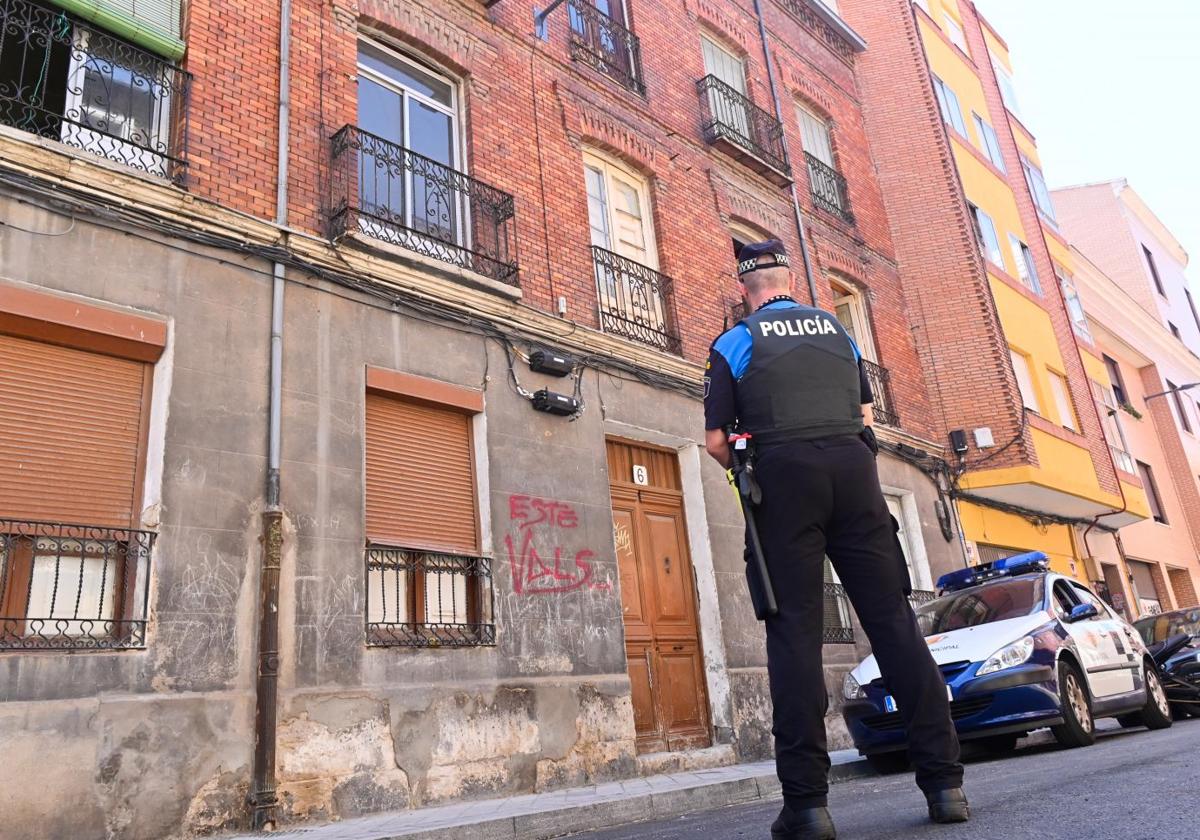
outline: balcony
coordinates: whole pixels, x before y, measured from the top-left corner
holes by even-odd
[[[489,558],[437,553],[368,544],[365,550],[367,643],[371,646],[432,648],[489,646],[495,644],[495,627],[493,621],[493,592]]]
[[[335,239],[354,234],[364,235],[482,275],[505,285],[518,286],[515,202],[511,195],[425,156],[348,124],[332,137],[332,153],[330,237]]]
[[[747,97],[713,75],[708,75],[697,82],[704,122],[703,133],[704,139],[778,185],[788,185],[791,181],[791,171],[786,159],[783,127],[773,114],[757,106]]]
[[[843,585],[825,581],[824,586],[824,609],[823,642],[827,644],[853,644],[855,640],[851,616],[851,606]]]
[[[851,225],[856,220],[850,211],[846,179],[839,172],[811,154],[805,153],[809,174],[811,195],[815,206],[819,209],[834,215]]]
[[[681,354],[681,342],[676,325],[673,296],[673,280],[651,268],[594,245],[592,251],[597,284],[600,326],[606,332],[621,336],[669,353]]]
[[[915,610],[931,602],[937,598],[937,593],[932,591],[920,590],[913,590],[908,598],[911,607]]]
[[[88,25],[61,10],[25,0],[0,0],[0,123],[45,138],[56,140],[134,169],[181,183],[186,173],[186,99],[190,76],[177,66]]]
[[[873,411],[874,420],[883,425],[894,427],[899,427],[900,423],[890,385],[890,372],[885,368],[864,358],[861,363],[871,387],[874,396]]]
[[[569,45],[571,58],[589,66],[598,72],[611,78],[622,86],[640,95],[644,95],[645,91],[640,58],[640,40],[621,24],[602,12],[587,0],[568,0],[570,35]]]
[[[59,650],[82,651],[135,649],[146,646],[147,597],[151,552],[155,537],[153,532],[83,525],[0,519],[0,650]]]

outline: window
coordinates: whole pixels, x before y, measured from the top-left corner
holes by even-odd
[[[1114,359],[1106,355],[1101,355],[1108,372],[1112,391],[1118,406],[1123,406],[1129,404],[1127,393],[1119,363]]]
[[[1015,85],[1011,73],[993,56],[991,62],[996,76],[1002,99],[1007,109],[1015,115],[1019,116],[1020,112]]]
[[[961,26],[955,18],[948,13],[944,15],[945,25],[945,31],[950,41],[957,47],[969,56],[970,51],[966,41],[964,32]]]
[[[1165,383],[1175,409],[1176,416],[1181,426],[1185,432],[1191,433],[1192,429],[1188,415],[1185,409],[1185,405],[1179,392],[1176,385],[1166,379]]]
[[[1129,560],[1127,564],[1129,571],[1139,603],[1139,612],[1143,615],[1156,615],[1162,613],[1162,607],[1154,577],[1151,564],[1139,561]]]
[[[1170,322],[1168,322],[1168,326],[1170,331],[1175,338],[1182,341],[1182,337],[1179,330],[1177,326]]]
[[[981,252],[984,258],[999,268],[1004,269],[1003,258],[996,230],[992,219],[983,211],[975,205],[969,205],[974,218],[976,233],[980,242]]]
[[[835,315],[859,348],[864,358],[873,361],[876,357],[875,349],[865,305],[861,295],[852,289],[841,284],[833,283],[831,287],[834,297],[834,309]]]
[[[182,105],[187,76],[180,68],[125,41],[29,0],[6,0],[0,13],[6,24],[0,28],[0,97],[0,123],[60,141],[154,175],[177,178],[183,175],[184,166],[172,129],[174,111]],[[127,14],[155,27],[159,31],[178,32],[179,3],[147,3]]]
[[[832,145],[828,123],[821,117],[802,106],[797,106],[797,111],[801,132],[802,145],[805,151],[815,157],[829,168],[835,168]]]
[[[1023,354],[1010,348],[1010,353],[1015,375],[1022,399],[1025,408],[1036,413],[1040,413],[1040,408],[1027,357]]]
[[[1184,288],[1185,294],[1195,324],[1200,332],[1200,314],[1198,314],[1190,289]]]
[[[1040,214],[1052,223],[1056,223],[1056,217],[1050,193],[1044,180],[1043,174],[1039,168],[1022,155],[1020,159],[1027,184]]]
[[[391,646],[461,646],[493,643],[490,565],[481,555],[474,449],[475,418],[482,410],[482,395],[477,391],[374,368],[368,370],[365,431],[366,609],[369,645]],[[408,441],[420,441],[421,458],[413,458]],[[430,465],[436,465],[436,481],[430,481]]]
[[[963,138],[967,138],[967,133],[960,104],[957,96],[953,90],[935,75],[933,80],[939,105],[944,121],[951,125],[954,130]]]
[[[644,93],[639,40],[628,27],[623,0],[568,0],[568,14],[570,29],[570,54],[573,60],[580,61],[636,93]]]
[[[1112,389],[1103,385],[1095,380],[1090,380],[1096,406],[1114,462],[1118,469],[1131,474],[1135,472],[1135,465],[1129,453],[1129,449],[1118,413],[1120,409]]]
[[[707,37],[701,35],[701,45],[706,75],[712,76],[725,87],[713,86],[708,91],[708,100],[713,120],[729,127],[742,137],[751,140],[752,136],[746,97],[747,90],[744,67],[742,60]]]
[[[1002,172],[1007,172],[997,136],[992,126],[977,114],[973,112],[972,115],[978,137],[981,150],[993,165]]]
[[[0,649],[94,650],[144,647],[149,567],[155,534],[139,529],[143,502],[140,481],[143,474],[153,367],[162,345],[141,347],[128,358],[82,349],[90,340],[80,336],[80,347],[54,345],[17,335],[0,334],[0,465],[5,466],[0,488]],[[128,335],[147,328],[166,334],[164,325],[138,317],[130,320]],[[79,319],[121,317],[76,303]],[[44,332],[41,322],[29,332]]]
[[[1138,473],[1143,483],[1154,520],[1164,524],[1168,523],[1159,491],[1151,467],[1138,460],[1137,465]]]
[[[584,170],[592,248],[602,329],[672,352],[677,350],[678,338],[670,311],[670,280],[657,272],[658,259],[650,210],[648,181],[615,162],[592,151],[584,151]]]
[[[1151,251],[1143,243],[1142,247],[1145,258],[1155,286],[1159,294],[1165,297],[1166,293],[1159,274],[1154,257]]]
[[[1056,265],[1055,271],[1060,283],[1060,288],[1072,322],[1073,329],[1078,336],[1090,342],[1093,340],[1083,306],[1071,276]]]
[[[1054,371],[1049,371],[1051,388],[1059,418],[1060,425],[1074,431],[1078,431],[1078,426],[1071,402],[1068,381],[1064,376]]]
[[[1018,271],[1019,278],[1023,284],[1036,294],[1041,295],[1042,290],[1034,259],[1031,250],[1018,238],[1014,234],[1009,234],[1010,245]]]

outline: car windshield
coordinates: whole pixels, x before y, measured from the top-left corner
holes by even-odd
[[[1181,634],[1189,634],[1200,640],[1200,609],[1192,609],[1148,617],[1137,621],[1134,626],[1140,634],[1145,644],[1151,645]]]
[[[1043,578],[1040,576],[993,582],[948,594],[922,606],[916,613],[923,633],[927,636],[1029,615],[1042,608],[1044,588]]]

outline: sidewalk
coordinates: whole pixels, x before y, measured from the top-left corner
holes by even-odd
[[[226,840],[356,840],[543,840],[576,832],[676,816],[700,810],[780,797],[780,787],[771,761],[629,779],[598,785],[369,816],[264,835],[240,835]],[[831,782],[871,775],[867,762],[854,749],[832,753]]]

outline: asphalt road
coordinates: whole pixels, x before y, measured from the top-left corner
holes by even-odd
[[[1156,733],[1138,729],[1103,733],[1095,746],[1069,751],[1048,745],[1026,747],[1005,758],[968,759],[965,787],[974,813],[970,823],[942,827],[927,822],[923,798],[908,774],[855,780],[833,785],[829,802],[841,840],[891,840],[895,838],[937,838],[941,840],[1013,840],[1020,838],[1079,840],[1169,840],[1200,837],[1200,719],[1192,719]],[[574,840],[769,840],[769,826],[781,807],[778,801],[718,809],[675,819],[573,835]]]

